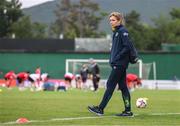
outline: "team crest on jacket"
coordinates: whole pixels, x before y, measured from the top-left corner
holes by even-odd
[[[125,32],[124,31],[123,36],[128,36],[128,34],[129,33]]]
[[[120,33],[116,32],[115,36],[116,38],[119,34]]]

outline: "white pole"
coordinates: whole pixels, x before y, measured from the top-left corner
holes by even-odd
[[[69,62],[66,58],[66,68],[65,73],[68,73],[68,71],[69,65],[68,67],[69,63],[67,62]]]
[[[142,78],[142,63],[143,65],[142,60],[140,60],[138,61],[139,65],[139,78],[143,79]]]
[[[153,62],[153,70],[154,80],[158,79],[157,78],[156,71],[156,62]]]
[[[157,77],[156,66],[156,62],[153,62],[153,71],[155,83],[155,88],[158,89],[158,84]]]

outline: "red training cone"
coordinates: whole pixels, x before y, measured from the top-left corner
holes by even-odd
[[[30,121],[26,118],[20,118],[15,121],[20,124],[24,123],[28,123]]]

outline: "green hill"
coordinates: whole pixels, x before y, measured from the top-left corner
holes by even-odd
[[[113,11],[119,11],[124,13],[125,14],[126,14],[133,10],[137,11],[141,16],[141,21],[145,23],[152,24],[151,19],[152,17],[156,17],[160,15],[160,14],[167,15],[172,8],[179,8],[180,6],[180,0],[92,0],[99,4],[102,11],[109,13]],[[48,2],[35,6],[28,8],[23,9],[23,11],[26,15],[30,15],[33,21],[41,22],[49,25],[50,24],[55,21],[56,17],[54,13],[54,11],[57,7],[56,6],[59,2],[61,0],[57,0],[49,2]],[[100,27],[100,29],[102,29],[108,32],[109,32],[108,27],[107,19],[104,19],[101,24]],[[72,0],[73,2],[77,0]]]

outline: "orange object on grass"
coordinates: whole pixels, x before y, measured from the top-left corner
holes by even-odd
[[[20,124],[24,123],[28,123],[30,121],[26,118],[20,118],[15,121]]]

